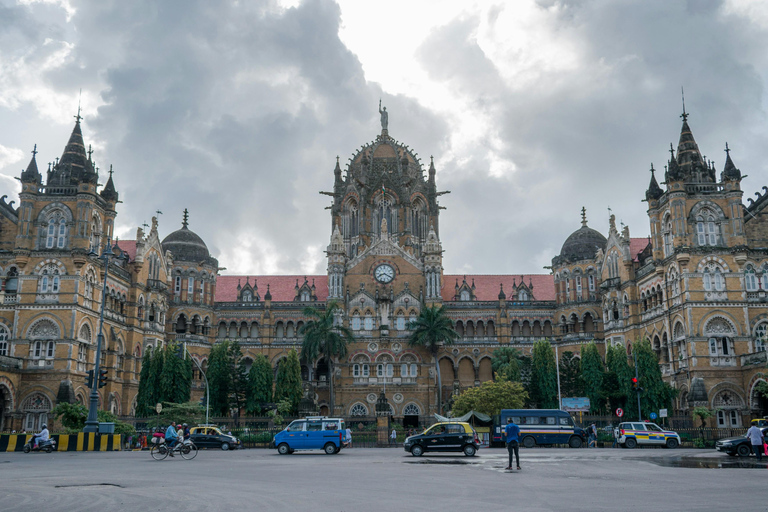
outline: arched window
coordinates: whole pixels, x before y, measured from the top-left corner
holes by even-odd
[[[144,319],[144,297],[140,295],[137,310],[137,317],[139,321],[143,321]]]
[[[710,356],[734,356],[733,335],[733,328],[727,321],[719,317],[709,320],[705,326],[704,333],[708,338]]]
[[[725,280],[722,272],[721,272],[719,268],[714,271],[714,286],[716,291],[725,291]]]
[[[60,286],[59,268],[55,265],[52,264],[44,266],[40,273],[38,288],[38,292],[42,294],[58,294]]]
[[[421,413],[419,406],[413,403],[409,403],[404,407],[403,411],[403,415],[406,416],[419,416]]]
[[[401,331],[405,330],[405,326],[406,324],[404,315],[400,312],[396,318],[395,326],[396,330]]]
[[[460,293],[460,300],[463,301],[469,301],[470,299],[470,292],[467,290],[462,290]]]
[[[761,352],[765,351],[766,341],[766,335],[768,332],[768,323],[759,323],[755,328],[755,352]]]
[[[715,216],[708,210],[702,210],[696,218],[697,241],[699,246],[713,246],[717,245],[718,239],[718,227],[715,220]]]
[[[355,331],[359,331],[361,328],[361,319],[359,315],[359,313],[355,312],[352,317],[352,330]]]
[[[8,342],[9,334],[8,330],[5,326],[0,324],[0,355],[5,356],[9,356],[9,349]]]
[[[518,300],[521,301],[527,301],[528,299],[528,294],[526,290],[525,289],[521,289],[518,294]],[[578,279],[579,285],[580,287],[580,278],[581,280],[580,276]]]
[[[5,291],[6,297],[11,296],[15,296],[17,292],[18,288],[18,270],[14,267],[10,267],[12,268],[8,269],[6,280]]]
[[[243,292],[242,297],[242,301],[245,302],[250,302],[253,300],[253,296],[250,290],[247,290]]]
[[[370,375],[370,371],[369,360],[363,355],[359,355],[354,358],[353,364],[353,377],[358,378],[368,378]]]
[[[350,416],[357,417],[363,417],[368,415],[368,410],[367,406],[362,403],[356,402],[350,409]]]
[[[60,211],[54,211],[49,217],[47,221],[46,234],[46,240],[45,247],[49,249],[60,249],[66,247],[67,237],[67,230],[66,221]]]
[[[26,431],[39,431],[42,424],[46,424],[48,420],[48,414],[52,408],[50,399],[41,393],[36,392],[25,399],[20,409],[25,414],[24,427]]]
[[[672,224],[669,216],[666,216],[664,220],[662,230],[663,234],[664,250],[664,256],[667,257],[673,254],[672,236]]]
[[[310,292],[309,290],[302,290],[300,294],[300,301],[305,302],[307,302],[311,301],[311,297]]]
[[[78,371],[86,371],[88,347],[92,341],[92,335],[90,326],[87,324],[83,324],[80,329],[78,336],[79,343],[78,350],[77,367]]]
[[[703,287],[705,291],[711,291],[712,289],[712,277],[710,272],[708,268],[704,270],[703,279]]]
[[[757,278],[755,272],[754,268],[750,265],[748,265],[745,270],[745,287],[748,292],[752,292],[757,291],[759,287]]]
[[[365,317],[364,322],[364,330],[365,330],[369,331],[374,329],[374,322],[373,317],[369,314],[368,313]]]

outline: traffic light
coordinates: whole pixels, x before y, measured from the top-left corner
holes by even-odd
[[[94,370],[89,370],[87,373],[86,388],[90,389],[93,385],[94,377]]]
[[[636,377],[632,377],[631,381],[633,390],[637,391],[639,388],[638,382],[638,378]]]
[[[105,386],[106,386],[108,378],[107,375],[107,370],[105,369],[100,369],[99,374],[99,382],[98,387],[101,388]]]

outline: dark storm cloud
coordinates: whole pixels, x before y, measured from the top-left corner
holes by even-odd
[[[134,229],[160,208],[162,237],[179,227],[183,208],[191,209],[190,224],[229,271],[260,273],[324,272],[322,253],[330,236],[329,199],[316,193],[331,188],[336,154],[343,164],[360,145],[373,139],[379,131],[377,104],[381,96],[390,113],[390,133],[426,157],[435,154],[439,188],[453,191],[442,199],[441,230],[447,272],[503,273],[540,273],[571,231],[579,227],[579,209],[586,205],[591,226],[606,232],[609,205],[636,237],[649,232],[643,199],[651,162],[663,170],[668,144],[679,136],[680,84],[685,86],[691,126],[702,150],[722,166],[724,141],[731,143],[734,161],[750,178],[744,183],[747,197],[765,183],[766,146],[763,109],[766,35],[763,26],[730,11],[717,1],[619,1],[540,2],[543,23],[533,43],[545,46],[566,34],[577,48],[578,66],[546,67],[518,82],[488,56],[475,36],[483,22],[503,33],[504,9],[515,9],[515,2],[489,10],[485,17],[464,15],[432,31],[416,53],[420,66],[487,121],[475,146],[460,146],[452,139],[462,112],[428,110],[415,97],[385,95],[378,84],[367,81],[360,60],[339,40],[340,8],[329,0],[308,0],[286,11],[273,2],[181,1],[127,1],[72,2],[75,12],[67,23],[63,9],[49,5],[16,6],[0,1],[0,59],[28,54],[28,64],[38,66],[63,42],[73,45],[63,63],[39,71],[50,90],[75,94],[80,87],[100,95],[105,103],[83,123],[86,142],[98,143],[97,162],[103,171],[113,162],[116,184],[124,204],[119,206],[118,226]],[[69,128],[61,129],[56,154],[65,146]],[[33,143],[9,133],[14,147]],[[515,171],[493,174],[500,162]],[[411,58],[393,53],[394,61]]]
[[[420,50],[421,63],[433,79],[446,82],[488,116],[503,142],[497,154],[517,166],[511,178],[486,176],[479,182],[471,172],[450,172],[459,164],[445,161],[448,176],[441,184],[460,193],[451,196],[451,206],[462,213],[448,216],[484,248],[479,252],[476,243],[448,246],[447,262],[459,266],[469,261],[475,273],[490,269],[513,272],[539,272],[547,249],[558,251],[568,234],[579,227],[579,209],[585,204],[592,226],[606,234],[609,205],[618,219],[630,225],[632,236],[646,236],[649,230],[644,199],[651,161],[663,172],[669,142],[677,143],[680,127],[680,85],[685,85],[688,110],[693,112],[690,122],[700,147],[722,170],[724,143],[737,141],[742,151],[732,154],[738,165],[751,176],[744,184],[747,197],[766,182],[764,162],[768,154],[764,140],[763,79],[757,70],[764,69],[766,33],[746,19],[724,13],[722,2],[546,2],[541,9],[557,4],[558,10],[548,10],[548,21],[560,31],[575,35],[581,44],[579,68],[544,73],[526,90],[503,82],[474,39],[479,19],[455,21],[434,32]],[[481,146],[473,156],[479,170],[488,151]],[[443,221],[443,239],[456,227]]]

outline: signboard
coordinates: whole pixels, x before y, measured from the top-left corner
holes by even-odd
[[[615,412],[616,415],[620,418],[622,417],[624,413],[623,409],[619,408],[617,408]]]
[[[657,413],[653,412],[651,412],[649,416],[651,417],[649,418],[653,420],[657,419],[658,416]]]
[[[590,401],[588,397],[576,397],[574,398],[562,398],[561,406],[563,411],[572,412],[588,412],[590,408]]]
[[[668,410],[666,409],[660,409],[659,413],[659,417],[661,418],[665,418],[668,417]]]
[[[158,415],[159,414],[160,414],[163,408],[162,403],[157,403],[155,409]]]

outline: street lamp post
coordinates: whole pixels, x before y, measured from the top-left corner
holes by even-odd
[[[98,426],[99,424],[97,415],[98,407],[98,391],[100,371],[100,359],[103,340],[103,334],[104,312],[106,298],[109,263],[111,258],[114,254],[111,248],[111,241],[107,238],[107,245],[99,257],[93,248],[89,255],[104,261],[105,268],[104,275],[104,281],[101,301],[99,327],[97,342],[94,375],[92,381],[88,417],[85,423],[84,432],[98,432]]]

